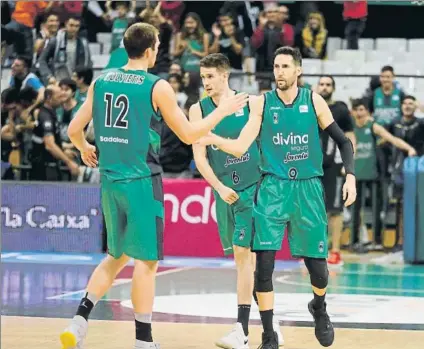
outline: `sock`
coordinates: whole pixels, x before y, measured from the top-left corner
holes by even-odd
[[[136,340],[142,341],[145,342],[153,342],[152,335],[151,320],[152,314],[149,314],[135,313],[135,318],[136,336]]]
[[[323,307],[324,306],[325,298],[326,293],[322,296],[320,296],[314,293],[314,302],[313,306],[315,309],[319,309]]]
[[[261,318],[264,331],[264,333],[272,333],[274,332],[273,325],[273,309],[269,310],[263,311],[260,311],[260,316]]]
[[[241,323],[243,328],[243,330],[246,336],[248,336],[248,326],[250,313],[251,305],[238,305],[238,315],[237,322]]]
[[[88,318],[94,306],[97,302],[97,298],[94,294],[90,293],[86,293],[84,297],[82,298],[79,306],[77,310],[76,315],[82,316],[84,318],[88,321]]]

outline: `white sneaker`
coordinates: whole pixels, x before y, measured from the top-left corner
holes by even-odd
[[[160,349],[160,345],[158,343],[152,342],[146,342],[138,340],[137,339],[134,348],[135,349]]]
[[[273,320],[273,328],[276,333],[277,333],[278,339],[278,345],[280,346],[284,346],[284,340],[282,332],[280,327],[279,320],[274,317]]]
[[[215,343],[217,347],[223,348],[226,349],[249,349],[248,341],[248,337],[246,336],[245,335],[243,329],[242,324],[238,322],[230,333],[221,338],[220,340]]]
[[[87,333],[88,327],[88,322],[82,316],[76,315],[72,320],[70,325],[61,333],[60,338],[62,345],[62,349],[82,349],[82,343]]]

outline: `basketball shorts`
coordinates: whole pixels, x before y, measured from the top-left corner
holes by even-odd
[[[102,206],[106,222],[108,253],[115,258],[119,258],[124,254],[138,260],[159,260],[163,259],[163,248],[164,212],[162,178],[159,174],[153,176],[144,178],[119,181],[109,181],[103,175],[101,180],[102,198]]]
[[[324,187],[325,195],[325,199],[326,209],[328,213],[333,214],[339,214],[343,212],[343,195],[342,190],[345,179],[341,175],[341,166],[336,165],[324,169],[324,175],[322,181]]]
[[[289,245],[292,256],[297,257],[326,258],[328,253],[327,232],[328,223],[324,200],[324,189],[320,178],[314,178],[302,180],[286,180],[270,175],[265,175],[258,184],[258,189],[254,200],[253,219],[254,223],[253,238],[253,251],[266,250],[280,250],[286,229],[287,227]]]
[[[230,205],[221,199],[218,193],[214,192],[216,204],[216,216],[220,238],[224,254],[229,255],[233,254],[233,245],[243,247],[250,248],[252,235],[252,218],[253,200],[256,189],[256,182],[255,184],[243,190],[237,192],[239,199],[234,204]]]

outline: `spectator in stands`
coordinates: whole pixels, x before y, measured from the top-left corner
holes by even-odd
[[[179,57],[181,65],[185,72],[199,74],[199,69],[200,59],[208,55],[209,41],[209,36],[204,28],[201,20],[198,14],[191,12],[186,16],[182,30],[176,35],[175,44],[173,54],[175,57]]]
[[[170,63],[170,50],[172,35],[173,30],[171,25],[161,13],[161,7],[164,2],[159,2],[155,9],[151,13],[149,17],[148,22],[153,25],[158,29],[159,33],[159,39],[160,43],[156,60],[155,66],[151,69],[149,71],[154,74],[158,75],[165,79],[168,77],[168,71]]]
[[[347,49],[352,50],[358,50],[359,46],[359,39],[365,29],[367,16],[368,14],[367,1],[358,0],[360,1],[344,1],[343,17],[346,22],[345,31],[345,38],[347,42]]]
[[[163,131],[161,137],[160,163],[163,169],[163,178],[192,178],[192,173],[190,170],[190,164],[193,159],[192,147],[180,141],[180,140],[167,125],[168,124],[164,123]],[[192,105],[198,102],[198,98],[189,97],[186,102],[184,108],[185,113],[187,116],[189,110]]]
[[[244,45],[244,33],[236,28],[232,18],[231,13],[225,13],[221,12],[218,18],[218,23],[214,23],[212,27],[212,32],[214,37],[212,44],[209,48],[209,53],[222,53],[229,58],[231,69],[231,73],[241,73],[242,71],[243,56],[242,56]],[[235,76],[230,76],[230,87],[237,90],[242,90],[243,79],[243,75]]]
[[[187,94],[183,92],[183,85],[182,78],[180,75],[176,74],[172,74],[168,76],[168,81],[176,94],[178,105],[183,109],[187,100]]]
[[[180,20],[185,8],[185,5],[183,1],[163,1],[161,0],[161,12],[162,14],[166,19],[171,21],[172,25],[173,31],[178,32],[180,29]]]
[[[113,20],[112,29],[112,39],[110,53],[119,47],[129,23],[128,15],[130,10],[130,5],[128,1],[119,1],[115,2],[115,6],[117,17]],[[107,1],[106,6],[108,10],[107,15],[111,16],[112,12],[112,1]]]
[[[75,97],[77,104],[76,108],[79,109],[86,99],[87,95],[88,89],[93,79],[93,72],[92,68],[82,67],[77,67],[73,74],[72,78],[75,82],[77,87],[77,91]]]
[[[314,12],[309,14],[308,21],[306,25],[301,32],[297,39],[297,45],[301,51],[303,58],[318,59],[325,59],[327,54],[327,49],[328,33],[326,29],[325,24],[324,18],[322,14],[318,12]]]
[[[184,73],[182,68],[180,64],[177,62],[172,62],[172,63],[169,68],[169,74],[177,74],[183,77]]]
[[[38,97],[36,101],[33,105],[29,106],[27,110],[23,111],[22,117],[26,118],[36,105],[42,101],[44,96],[44,91],[45,89],[39,78],[33,73],[30,72],[31,65],[32,59],[29,57],[18,56],[14,61],[12,65],[12,76],[10,82],[10,86],[15,88],[19,90],[29,87],[33,88],[38,93]]]
[[[17,40],[14,41],[15,50],[18,55],[24,55],[32,57],[33,51],[33,35],[32,31],[34,27],[36,17],[44,11],[49,9],[53,5],[54,1],[17,1],[15,5],[15,9],[12,15],[12,20],[5,26],[8,31],[13,32]]]
[[[418,156],[424,156],[424,118],[416,118],[415,114],[417,107],[416,98],[409,95],[404,97],[402,104],[402,116],[392,121],[387,128],[392,133],[397,137],[402,139],[413,147],[416,151]],[[403,162],[407,154],[400,149],[395,149],[392,162],[393,166],[394,196],[397,200],[396,209],[396,233],[395,250],[399,249],[400,239],[402,235],[403,225],[403,213],[402,209],[403,205]]]
[[[33,131],[32,139],[33,145],[31,157],[31,167],[30,180],[49,180],[54,181],[62,179],[58,161],[59,160],[66,164],[72,175],[78,175],[79,171],[78,165],[65,154],[62,148],[59,123],[55,110],[60,106],[63,100],[63,95],[59,86],[55,85],[51,85],[46,88],[43,104],[40,106],[37,120],[37,124]]]
[[[55,12],[48,12],[44,15],[44,19],[39,31],[36,36],[36,40],[34,46],[34,54],[35,58],[34,60],[36,64],[40,55],[43,50],[47,45],[51,38],[56,36],[59,29],[60,22],[59,21],[59,15]]]
[[[1,150],[2,172],[2,179],[13,179],[13,172],[10,166],[10,156],[13,149],[17,147],[16,141],[17,139],[17,135],[15,121],[16,111],[16,107],[18,100],[18,91],[13,88],[9,88],[4,90],[1,94]],[[3,163],[8,164],[5,168],[6,173],[3,173]]]
[[[71,16],[66,23],[65,29],[59,31],[56,37],[51,39],[40,56],[39,62],[40,66],[40,73],[44,81],[53,84],[65,78],[70,78],[78,65],[79,66],[91,67],[92,63],[91,61],[88,43],[86,39],[79,36],[79,31],[81,23],[81,19],[76,17]]]
[[[281,46],[293,46],[294,42],[294,32],[293,27],[286,23],[281,24],[281,16],[276,5],[273,5],[268,7],[267,11],[260,14],[258,27],[254,31],[251,41],[252,47],[256,54],[256,72],[272,72],[273,66],[274,53],[277,48]],[[259,89],[263,91],[271,88],[273,77],[270,73],[268,77],[258,78]]]

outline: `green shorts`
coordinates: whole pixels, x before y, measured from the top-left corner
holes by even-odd
[[[233,245],[243,247],[250,248],[252,235],[252,218],[253,200],[256,189],[256,182],[255,184],[243,190],[237,192],[239,199],[234,204],[229,205],[221,199],[218,193],[214,192],[216,203],[216,216],[220,238],[223,249],[225,255],[229,255],[233,254]]]
[[[115,258],[119,258],[124,254],[138,260],[159,260],[163,259],[163,247],[164,213],[162,180],[160,175],[156,175],[151,177],[122,181],[109,181],[103,176],[101,181],[102,195],[102,206],[106,222],[108,253]]]
[[[288,227],[288,236],[290,249],[292,256],[297,257],[327,258],[328,251],[327,234],[328,225],[322,181],[318,178],[314,178],[303,180],[284,180],[272,175],[265,175],[258,185],[258,190],[255,197],[253,215],[254,222],[253,243],[253,250],[280,250],[284,235],[285,228]]]

